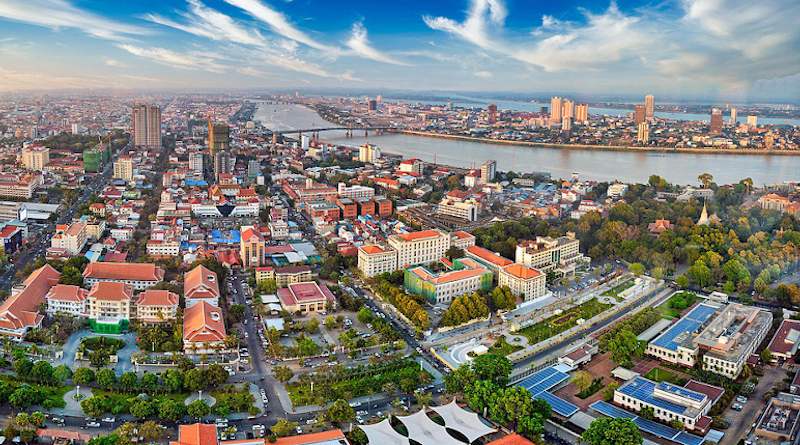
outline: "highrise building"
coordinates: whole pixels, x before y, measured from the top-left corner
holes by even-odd
[[[256,178],[261,172],[261,163],[257,160],[254,159],[249,161],[248,166],[248,176],[251,178]]]
[[[496,174],[497,162],[494,160],[490,160],[481,165],[481,183],[485,184],[491,182],[495,178]]]
[[[758,123],[758,119],[756,115],[748,115],[747,120],[747,122],[748,126],[753,127],[757,127]]]
[[[720,133],[722,129],[723,119],[721,110],[714,108],[711,115],[710,129],[711,133]]]
[[[577,104],[575,107],[575,122],[582,124],[588,123],[588,104]]]
[[[369,112],[370,111],[376,111],[377,109],[377,100],[373,99],[369,99],[367,102]]]
[[[72,123],[71,128],[71,133],[74,134],[78,134],[82,132],[82,127],[80,123]]]
[[[646,106],[642,105],[636,105],[635,107],[634,120],[634,124],[638,126],[638,125],[646,121]]]
[[[638,125],[637,141],[640,143],[645,144],[649,142],[649,125],[647,122],[643,122]]]
[[[768,149],[773,149],[775,144],[774,143],[774,135],[771,131],[765,134],[765,147]]]
[[[562,97],[551,97],[551,104],[550,111],[551,109],[550,118],[550,123],[560,123],[562,119]]]
[[[562,120],[562,132],[568,132],[571,130],[572,124],[572,118],[568,117],[564,117]]]
[[[729,125],[733,127],[737,126],[737,109],[735,108],[731,108],[730,113]]]
[[[189,154],[189,169],[193,171],[195,175],[203,176],[204,167],[204,154],[200,151],[196,151]]]
[[[133,108],[132,120],[133,124],[133,143],[135,147],[140,147],[161,148],[162,144],[161,131],[161,111],[159,107],[143,104],[136,104]]]
[[[44,146],[38,145],[30,145],[22,148],[22,162],[27,170],[36,171],[42,171],[44,166],[50,161],[49,156],[50,149]]]
[[[213,162],[216,158],[216,154],[222,151],[228,151],[230,148],[230,138],[228,125],[220,123],[215,123],[209,118],[208,129],[208,141],[210,157]]]
[[[113,167],[113,178],[125,181],[131,181],[133,174],[133,162],[131,157],[127,155],[122,155],[124,156],[120,156],[118,160],[114,162]]]
[[[359,162],[369,163],[373,163],[381,157],[381,153],[380,148],[372,144],[366,143],[359,147]]]
[[[566,99],[563,102],[562,119],[568,118],[572,119],[574,118],[575,110],[575,106],[574,101],[573,101]]]
[[[645,98],[645,116],[647,120],[652,120],[654,117],[654,97],[652,94],[648,94]]]
[[[492,124],[496,123],[498,110],[496,104],[489,104],[487,107],[487,122]]]
[[[32,139],[37,139],[39,136],[38,130],[38,126],[36,125],[32,125],[29,130],[29,138]]]
[[[219,151],[215,154],[214,161],[214,172],[217,176],[217,177],[221,174],[230,173],[232,172],[233,162],[231,154],[227,149],[223,151]]]
[[[549,112],[550,108],[547,106],[541,106],[540,109],[540,114],[544,115],[545,114],[549,114]]]

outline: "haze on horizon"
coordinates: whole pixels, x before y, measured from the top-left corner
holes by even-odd
[[[557,2],[510,0],[466,0],[385,2],[304,0],[184,0],[113,2],[98,0],[0,0],[0,91],[67,89],[219,89],[278,88],[358,90],[545,92],[552,91],[597,95],[626,95],[650,93],[672,97],[696,97],[788,103],[800,101],[800,29],[796,25],[800,2],[733,0],[666,0],[661,2],[592,0]]]

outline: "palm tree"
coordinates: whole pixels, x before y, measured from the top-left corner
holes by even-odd
[[[700,182],[703,186],[704,188],[708,188],[709,184],[713,181],[713,176],[709,173],[703,173],[698,176],[699,183]]]
[[[746,195],[749,195],[750,193],[750,189],[753,183],[753,182],[752,178],[746,178],[742,181],[746,186]]]

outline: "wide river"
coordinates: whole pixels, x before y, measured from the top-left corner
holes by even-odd
[[[399,134],[370,135],[366,138],[362,133],[348,138],[343,131],[320,132],[320,138],[341,145],[358,146],[367,142],[375,144],[385,152],[442,164],[463,167],[478,166],[491,158],[497,161],[499,170],[521,172],[549,172],[556,178],[567,178],[576,171],[582,179],[603,181],[646,182],[650,175],[657,174],[675,184],[696,184],[698,175],[705,172],[711,173],[717,183],[733,183],[749,176],[759,186],[766,183],[800,180],[800,156],[687,153],[650,154],[638,152],[543,148],[483,143]],[[331,126],[330,122],[323,120],[315,111],[299,105],[260,104],[254,118],[271,130],[287,130]]]

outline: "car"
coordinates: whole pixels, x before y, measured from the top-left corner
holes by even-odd
[[[363,424],[364,423],[364,419],[359,415],[358,416],[357,414],[356,419],[359,424]]]
[[[733,409],[737,411],[742,411],[744,406],[738,403],[734,403],[731,407]]]
[[[102,419],[103,422],[112,423],[113,423],[117,420],[113,417],[106,417]]]
[[[303,434],[303,432],[302,428],[298,425],[296,428],[297,435],[298,434]]]
[[[51,422],[61,425],[62,425],[65,423],[65,419],[64,418],[54,417],[52,419],[51,417]]]
[[[359,402],[351,402],[349,405],[349,406],[354,408],[356,407],[360,407],[362,404]]]
[[[97,428],[101,426],[102,425],[98,422],[94,421],[95,422],[90,422],[86,423],[86,427],[89,428]]]
[[[745,397],[741,395],[740,395],[736,397],[736,402],[740,403],[741,404],[746,404],[748,400],[747,397]]]
[[[317,420],[315,419],[310,419],[306,421],[307,426],[308,425],[312,425],[317,423]]]

